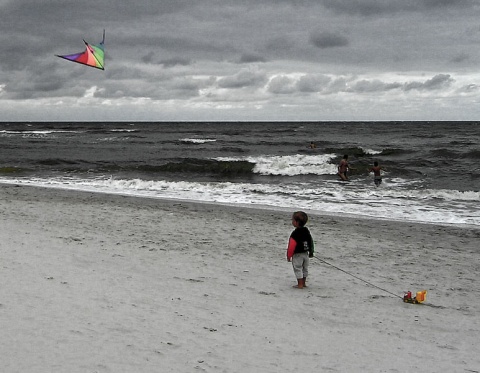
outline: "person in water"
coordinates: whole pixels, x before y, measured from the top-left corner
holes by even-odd
[[[347,174],[349,170],[353,170],[352,166],[351,168],[348,161],[348,155],[344,155],[338,167],[338,174],[340,178],[344,181],[348,181],[348,176]]]
[[[313,257],[314,253],[314,243],[310,231],[305,226],[308,220],[308,217],[306,213],[302,211],[296,211],[292,217],[292,224],[295,228],[291,234],[289,239],[287,251],[287,261],[292,262],[293,270],[297,280],[297,284],[295,287],[301,289],[306,287],[306,280],[308,276],[309,258]]]
[[[374,182],[376,187],[378,187],[382,182],[381,170],[384,170],[384,168],[380,166],[379,165],[377,161],[375,161],[373,166],[372,167],[368,169],[368,173],[374,172]]]

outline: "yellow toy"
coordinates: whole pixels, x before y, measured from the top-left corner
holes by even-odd
[[[423,303],[426,299],[427,290],[422,290],[422,291],[418,291],[416,292],[416,296],[412,298],[412,293],[409,291],[404,293],[403,301],[407,303],[411,303],[418,304]]]

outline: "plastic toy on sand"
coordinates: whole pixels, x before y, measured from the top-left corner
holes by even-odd
[[[423,303],[426,299],[427,290],[422,290],[422,291],[418,291],[416,292],[416,296],[412,298],[412,293],[409,291],[404,293],[403,301],[407,303],[411,303],[418,304]]]

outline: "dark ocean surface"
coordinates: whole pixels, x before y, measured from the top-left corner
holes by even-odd
[[[181,199],[284,209],[288,211],[299,209],[310,211],[432,223],[480,226],[480,125],[476,122],[345,122],[203,123],[88,123],[74,122],[70,123],[0,123],[0,182],[35,185],[160,198]],[[344,154],[348,154],[352,168],[349,182],[341,182],[336,173],[338,164]],[[377,188],[367,170],[376,160],[385,168],[382,184]],[[317,145],[315,149],[308,148],[311,141]]]

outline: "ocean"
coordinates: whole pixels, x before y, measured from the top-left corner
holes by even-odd
[[[0,124],[0,183],[32,185],[144,197],[188,200],[294,211],[303,210],[310,212],[427,223],[452,224],[462,226],[480,226],[480,127],[478,122],[272,122],[250,123],[245,122],[209,123],[163,122],[49,123],[16,122]],[[337,175],[337,166],[344,154],[348,154],[351,168],[348,182],[341,181]],[[367,170],[377,160],[384,168],[382,184],[377,188]],[[309,147],[311,141],[317,146],[313,149]]]

